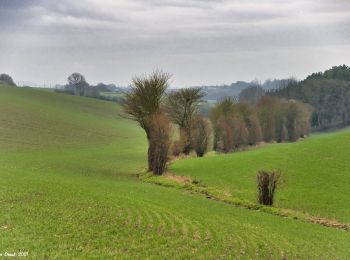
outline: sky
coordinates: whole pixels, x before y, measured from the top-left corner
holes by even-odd
[[[238,80],[250,81],[256,79],[263,81],[269,78],[284,78],[292,76],[301,79],[313,72],[322,71],[336,65],[345,64],[350,65],[350,0],[167,0],[62,0],[58,1],[40,0],[0,0],[0,73],[9,73],[17,83],[21,81],[34,82],[46,86],[65,83],[68,76],[74,72],[81,72],[89,83],[94,84],[101,82],[128,86],[133,76],[150,73],[157,68],[173,74],[171,85],[180,87],[202,85],[229,84]]]

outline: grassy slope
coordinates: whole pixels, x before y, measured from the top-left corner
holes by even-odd
[[[297,209],[318,216],[335,219],[350,223],[350,166],[349,162],[350,154],[350,133],[349,128],[341,131],[330,133],[316,134],[311,137],[297,143],[279,144],[272,144],[253,150],[225,155],[178,161],[172,165],[171,170],[178,174],[188,175],[200,179],[209,185],[228,190],[233,196],[247,199],[256,202],[256,183],[255,178],[257,170],[266,169],[281,169],[284,174],[284,182],[277,195],[276,205],[285,208]]]
[[[0,215],[0,252],[28,251],[31,258],[41,258],[59,256],[63,258],[104,257],[167,257],[175,255],[179,257],[228,257],[239,256],[251,258],[261,256],[279,258],[283,255],[301,258],[345,258],[350,256],[350,233],[242,209],[208,200],[202,197],[140,182],[132,175],[144,167],[146,147],[143,133],[133,124],[118,117],[119,107],[112,103],[37,90],[0,87],[0,200],[2,211]]]

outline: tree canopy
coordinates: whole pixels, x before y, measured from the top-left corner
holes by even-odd
[[[253,106],[255,106],[260,99],[265,93],[265,91],[261,86],[257,85],[246,88],[240,92],[242,93],[239,94],[239,101],[247,103]]]
[[[16,86],[15,82],[13,81],[12,77],[7,74],[0,74],[0,84],[1,82],[12,86]]]
[[[68,83],[66,86],[66,90],[71,91],[76,95],[85,96],[87,96],[87,93],[89,85],[82,74],[78,73],[73,73],[67,78]]]

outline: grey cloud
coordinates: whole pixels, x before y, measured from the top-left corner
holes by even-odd
[[[311,54],[322,49],[329,52],[334,49],[349,50],[350,34],[350,2],[343,0],[330,1],[326,0],[313,1],[309,0],[254,0],[250,1],[236,0],[136,0],[132,1],[122,0],[117,1],[107,0],[46,1],[40,0],[19,1],[0,0],[0,26],[6,37],[0,41],[0,51],[5,54],[4,59],[0,61],[0,70],[9,69],[21,79],[35,81],[34,74],[40,73],[40,67],[47,80],[60,81],[68,70],[75,70],[93,72],[90,77],[95,82],[105,80],[99,74],[116,82],[126,83],[130,77],[145,66],[145,70],[158,67],[163,64],[177,71],[180,84],[191,84],[199,81],[195,72],[192,76],[187,72],[199,67],[198,58],[203,64],[210,63],[210,67],[223,65],[218,61],[224,57],[232,57],[231,64],[227,59],[224,65],[240,71],[250,67],[252,61],[269,53],[273,56],[283,53],[286,63],[298,54],[297,50],[302,50],[299,55],[302,62],[306,48]],[[228,68],[220,70],[214,69],[210,76],[212,82],[219,82],[230,77]],[[250,71],[250,73],[264,77],[280,76],[282,71],[272,70]],[[118,65],[115,69],[115,73],[106,74],[106,68],[102,69],[101,64]],[[291,64],[290,73],[302,77],[299,66]],[[31,74],[30,69],[25,71],[20,67],[25,63],[36,63]],[[346,62],[346,56],[337,52],[337,60]],[[179,57],[186,57],[189,61],[183,66],[176,66],[183,61]],[[320,61],[319,68],[325,68],[329,63]],[[293,57],[288,57],[288,53],[293,53]],[[52,65],[43,64],[52,61]],[[307,67],[307,59],[303,66]],[[278,59],[282,64],[284,59]]]

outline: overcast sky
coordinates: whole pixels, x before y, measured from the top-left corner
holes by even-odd
[[[230,83],[234,81],[273,78],[283,78],[291,76],[302,78],[313,72],[324,70],[334,65],[350,64],[350,0],[344,0],[198,0],[73,0],[48,1],[38,0],[0,0],[0,72],[8,73],[17,81],[30,81],[42,84],[64,83],[71,72],[82,72],[89,83],[105,82],[128,85],[132,76],[150,72],[155,69],[162,69],[173,74],[173,86],[185,86]]]

